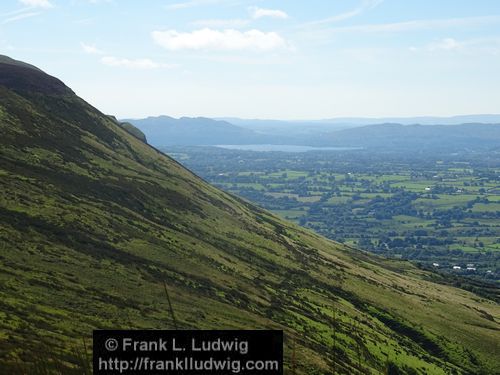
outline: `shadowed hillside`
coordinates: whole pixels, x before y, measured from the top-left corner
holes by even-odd
[[[1,374],[35,373],[40,366],[53,373],[83,373],[93,328],[173,328],[162,283],[166,283],[180,328],[272,328],[285,330],[285,363],[290,366],[292,336],[296,341],[296,365],[300,374],[362,373],[383,374],[389,369],[409,374],[492,373],[500,367],[499,352],[500,309],[496,303],[455,288],[426,281],[430,274],[405,262],[385,260],[342,246],[284,221],[263,210],[215,188],[130,133],[78,97],[60,81],[32,68],[0,61],[0,361]]]

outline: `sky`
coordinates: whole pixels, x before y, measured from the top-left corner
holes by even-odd
[[[157,115],[258,118],[265,119],[323,119],[337,117],[442,116],[500,113],[500,1],[494,0],[296,0],[279,1],[267,0],[1,0],[0,5],[0,53],[28,62],[61,79],[81,97],[102,111],[120,118],[138,118]]]

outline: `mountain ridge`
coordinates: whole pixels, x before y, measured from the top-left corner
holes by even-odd
[[[145,133],[147,137],[153,145],[159,146],[178,145],[205,145],[217,143],[226,143],[238,142],[242,139],[249,142],[258,142],[261,137],[256,132],[238,127],[225,121],[219,121],[203,117],[198,117],[194,118],[184,117],[177,119],[167,116],[158,116],[141,119],[124,119],[123,121],[131,123]]]
[[[233,123],[205,118],[196,118],[182,117],[178,119],[167,116],[158,116],[145,119],[127,120],[147,134],[149,140],[157,147],[164,148],[169,146],[232,145],[275,144],[302,145],[316,147],[355,147],[369,150],[404,151],[419,153],[423,147],[427,151],[438,152],[446,151],[455,152],[460,150],[485,151],[485,145],[493,149],[496,141],[500,139],[500,128],[497,123],[463,123],[444,125],[403,124],[394,122],[361,124],[330,123],[326,121],[300,122],[286,122],[270,120],[242,120]],[[456,117],[464,120],[466,116]]]
[[[250,125],[253,121],[257,126],[259,122],[264,123],[269,122],[295,124],[296,123],[336,124],[367,125],[386,123],[399,123],[405,125],[456,125],[470,122],[479,123],[500,123],[500,114],[473,114],[469,115],[443,116],[432,116],[382,117],[336,117],[321,119],[282,120],[270,119],[250,119],[234,117],[213,117],[217,120],[223,120],[236,124],[246,124]]]
[[[17,92],[26,92],[55,95],[74,95],[74,92],[70,89],[60,80],[45,73],[32,65],[8,58],[7,56],[0,55],[0,85],[4,86]]]
[[[500,124],[493,124],[473,123],[453,125],[407,125],[391,123],[386,123],[352,128],[335,131],[323,134],[315,140],[310,140],[314,143],[322,145],[345,145],[363,147],[367,149],[383,149],[389,151],[405,150],[415,152],[434,150],[454,152],[470,149],[487,151],[497,149],[500,142]]]
[[[500,363],[496,357],[500,314],[499,305],[462,290],[424,280],[433,275],[406,262],[382,259],[339,244],[284,221],[244,200],[218,190],[165,155],[130,134],[118,124],[70,92],[48,85],[44,91],[29,91],[29,81],[24,82],[20,91],[2,83],[16,81],[19,71],[0,69],[0,189],[0,237],[2,245],[0,264],[0,365],[4,373],[19,373],[19,366],[28,372],[40,364],[36,358],[44,357],[55,367],[64,366],[66,373],[78,373],[84,364],[74,350],[97,328],[172,328],[162,285],[167,283],[180,328],[272,328],[285,330],[285,363],[290,369],[292,340],[297,342],[297,373],[302,374],[352,373],[384,373],[389,363],[403,373],[493,373]],[[56,82],[44,73],[36,73],[36,84]]]

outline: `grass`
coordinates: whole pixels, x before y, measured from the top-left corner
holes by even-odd
[[[492,168],[485,169],[472,164],[450,161],[424,166],[416,165],[410,161],[371,166],[362,165],[356,160],[325,165],[328,156],[316,156],[305,161],[293,155],[288,155],[268,157],[260,153],[246,155],[248,162],[243,173],[223,154],[206,153],[206,157],[192,153],[185,163],[206,179],[231,192],[247,198],[287,219],[300,224],[332,239],[360,246],[376,253],[410,259],[430,265],[434,262],[447,263],[449,258],[464,263],[478,263],[478,273],[474,276],[498,282],[499,267],[498,254],[490,254],[486,252],[498,252],[498,246],[493,246],[500,233],[497,216],[499,199],[495,189],[498,185]],[[460,237],[480,235],[485,246],[481,248],[468,239],[463,244]],[[258,191],[249,188],[245,181],[250,175],[254,184],[262,184]],[[213,179],[214,174],[223,172],[227,174],[222,178]],[[338,174],[338,170],[352,171]],[[493,269],[493,275],[485,273]]]
[[[497,353],[500,308],[494,302],[450,286],[436,284],[427,280],[434,275],[405,262],[383,259],[343,246],[281,219],[237,197],[218,190],[135,137],[75,96],[13,91],[0,86],[2,108],[0,150],[1,189],[0,216],[0,364],[3,373],[86,373],[81,349],[82,339],[89,343],[93,328],[170,329],[177,325],[182,329],[284,329],[286,337],[296,337],[297,374],[328,374],[333,366],[341,373],[385,373],[388,357],[401,372],[407,368],[430,373],[493,373],[500,365]],[[292,340],[288,340],[285,349],[286,370],[290,370]],[[333,351],[332,324],[338,337]],[[332,318],[331,310],[335,309],[338,320]],[[165,283],[170,302],[165,297]]]

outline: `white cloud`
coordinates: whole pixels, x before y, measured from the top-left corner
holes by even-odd
[[[3,22],[2,20],[2,24],[13,22],[27,18],[34,17],[32,16],[36,16],[41,13],[35,12],[29,12],[27,13],[22,13],[6,19]]]
[[[95,17],[89,17],[80,19],[74,21],[75,24],[84,25],[89,25],[93,23],[95,19]]]
[[[162,68],[174,68],[178,65],[159,63],[146,58],[140,59],[131,59],[119,58],[112,56],[106,56],[101,58],[101,62],[105,65],[113,67],[121,67],[133,69],[139,69],[144,70]]]
[[[27,12],[33,9],[30,7],[26,7],[12,11],[6,13],[0,14],[0,17],[6,17],[13,16],[18,14]]]
[[[458,52],[475,56],[493,55],[498,56],[500,53],[500,38],[479,38],[473,39],[459,40],[450,37],[437,40],[421,47],[417,47],[413,46],[409,48],[410,51],[415,52],[423,51],[432,52]]]
[[[250,50],[267,51],[286,47],[288,45],[283,38],[275,32],[265,32],[254,29],[243,32],[232,29],[221,31],[205,28],[202,29],[184,33],[173,30],[152,32],[152,36],[154,41],[161,46],[169,50],[180,50],[184,49],[195,50],[216,50],[220,51],[227,50]]]
[[[19,2],[27,6],[41,8],[52,8],[53,6],[50,2],[49,0],[19,0]]]
[[[337,32],[364,32],[368,33],[377,32],[394,32],[413,31],[433,29],[440,29],[456,27],[473,26],[481,25],[491,23],[500,23],[500,16],[496,15],[492,16],[469,17],[459,18],[426,20],[415,20],[402,22],[381,24],[371,24],[351,26],[332,28],[328,31]]]
[[[199,20],[191,22],[190,25],[197,27],[214,28],[225,28],[223,29],[241,28],[247,26],[257,19],[265,17],[286,19],[288,18],[288,14],[280,10],[266,9],[255,7],[249,7],[248,9],[251,18],[245,19],[240,18],[230,19],[211,19]]]
[[[239,28],[247,26],[251,21],[246,19],[208,19],[204,20],[199,20],[191,22],[190,25],[197,27],[218,28]]]
[[[81,42],[80,44],[84,52],[88,54],[104,54],[104,52],[96,47],[95,45],[92,45]]]
[[[432,51],[439,50],[447,50],[445,51],[457,50],[461,49],[463,47],[462,43],[461,43],[456,40],[452,38],[444,38],[438,42],[430,44],[428,48],[428,49]]]
[[[187,1],[183,2],[170,4],[164,7],[168,10],[176,10],[190,8],[198,6],[214,4],[221,2],[223,0],[190,0],[192,1]]]
[[[36,11],[35,12],[35,8],[39,8],[48,9],[53,7],[52,3],[48,0],[17,0],[22,4],[26,6],[26,7],[0,15],[0,17],[9,17],[0,22],[1,24],[5,24],[36,16],[40,14],[40,12]]]
[[[268,17],[275,18],[285,19],[289,17],[287,13],[281,10],[269,9],[260,8],[256,7],[252,7],[248,9],[251,11],[252,18],[257,19],[264,17]]]
[[[324,24],[337,22],[354,17],[366,11],[374,8],[381,4],[385,0],[363,0],[358,7],[346,12],[329,17],[321,20],[309,22],[301,26],[312,26]]]

